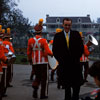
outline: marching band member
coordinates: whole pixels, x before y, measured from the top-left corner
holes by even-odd
[[[54,74],[57,68],[55,68],[51,70],[51,80],[54,81]],[[62,29],[58,28],[56,29],[56,33],[58,33],[62,31]],[[52,39],[49,43],[49,45],[53,45],[53,41]]]
[[[4,90],[4,86],[5,82],[4,77],[5,73],[4,75],[4,70],[2,68],[2,63],[1,62],[7,63],[8,61],[7,57],[5,56],[3,48],[3,43],[2,45],[3,40],[2,40],[5,30],[3,29],[2,31],[2,25],[0,25],[0,100],[2,100],[2,97],[6,96],[3,94]]]
[[[83,66],[84,68],[83,79],[83,83],[85,82],[89,82],[87,80],[89,65],[89,61],[88,57],[91,53],[93,51],[89,51],[89,45],[90,47],[92,43],[88,42],[87,44],[84,44],[84,37],[82,33],[81,31],[80,34],[83,40],[84,48],[84,53],[83,53],[81,58],[80,59],[80,63],[83,70]]]
[[[8,83],[8,87],[12,87],[12,85],[10,84],[12,80],[13,74],[13,64],[15,60],[15,58],[12,62],[12,63],[9,64],[7,69],[8,77],[7,79]],[[10,41],[11,36],[11,32],[10,28],[7,28],[7,33],[4,38],[5,38],[5,41],[8,41],[11,47],[10,46],[9,51],[11,51],[14,55],[14,49],[12,43]]]
[[[59,68],[60,68],[58,63],[57,61],[57,65],[56,68],[52,69],[51,72],[51,80],[54,81],[54,74],[57,69],[57,88],[60,89],[61,85],[63,90],[64,88],[63,84],[62,86],[62,81],[60,77]],[[62,31],[62,29],[58,28],[56,29],[56,33],[58,33]],[[53,40],[52,41],[51,39],[50,44],[53,45]]]
[[[5,95],[7,88],[8,86],[9,88],[9,84],[11,77],[11,63],[5,64],[7,63],[2,62],[3,70],[4,68],[5,78],[5,84],[4,89],[5,87],[3,95]],[[3,46],[4,48],[3,49],[6,57],[8,57],[8,55],[9,51],[13,52],[14,54],[14,50],[10,41],[10,34],[9,33],[5,33],[3,37]],[[8,59],[9,59],[10,58],[8,58]]]
[[[2,36],[4,35],[2,34],[2,25],[0,25],[0,52],[2,52]],[[1,82],[2,74],[3,74],[2,65],[1,65],[1,61],[0,61],[0,82]],[[2,56],[0,57],[1,58]],[[1,59],[0,59],[1,60]]]
[[[42,28],[43,19],[40,19],[39,22],[34,28],[36,36],[34,38],[30,38],[28,41],[27,54],[29,62],[33,64],[32,65],[34,68],[35,74],[36,76],[32,84],[33,90],[34,88],[33,93],[33,98],[37,98],[38,96],[37,92],[38,92],[39,85],[41,84],[41,86],[40,99],[44,99],[48,98],[48,95],[46,94],[47,90],[46,92],[48,85],[48,75],[47,77],[48,71],[48,62],[47,55],[49,55],[53,56],[52,52],[51,51],[48,46],[47,40],[41,37],[42,31],[43,26]]]

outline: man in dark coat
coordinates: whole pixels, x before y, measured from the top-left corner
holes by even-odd
[[[75,31],[71,30],[72,22],[72,20],[67,18],[66,18],[64,19],[63,20],[63,25],[64,29],[63,31],[58,33],[59,34],[55,34],[54,38],[53,47],[53,53],[59,64],[60,68],[59,67],[60,71],[60,76],[62,79],[65,86],[65,100],[78,100],[79,98],[79,94],[80,88],[82,81],[82,73],[80,65],[80,57],[81,57],[84,50],[83,42],[80,35],[78,31]],[[73,94],[71,94],[71,87],[73,91]],[[66,40],[67,37],[66,36],[68,35],[68,40]]]

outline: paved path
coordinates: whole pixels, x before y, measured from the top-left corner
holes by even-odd
[[[12,80],[13,87],[7,89],[7,94],[8,96],[2,99],[5,100],[36,100],[34,99],[32,97],[32,86],[31,88],[32,81],[29,80],[30,75],[31,71],[31,65],[22,65],[14,64],[14,71],[13,82]],[[58,90],[56,85],[56,81],[54,82],[50,82],[49,87],[49,96],[48,100],[64,100],[64,90],[60,89],[61,90]],[[82,97],[86,95],[90,94],[90,92],[96,88],[97,88],[97,87],[94,82],[93,79],[93,77],[92,79],[89,75],[88,78],[88,80],[89,82],[85,84],[81,87],[80,96],[82,96]],[[36,99],[37,100],[40,100],[38,99],[40,98]],[[92,63],[93,62],[89,63],[92,64]]]

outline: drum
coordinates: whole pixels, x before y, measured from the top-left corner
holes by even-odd
[[[48,62],[50,66],[51,69],[56,69],[58,65],[58,63],[54,56],[53,57],[49,56],[48,57]],[[49,44],[49,47],[52,52],[52,44]]]
[[[9,64],[13,64],[15,62],[16,58],[15,54],[11,53],[13,52],[8,52],[7,57],[9,60]]]

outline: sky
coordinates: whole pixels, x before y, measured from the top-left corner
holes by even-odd
[[[54,18],[54,16],[65,17],[71,17],[72,15],[72,17],[76,16],[74,17],[81,16],[87,16],[87,14],[90,14],[90,17],[93,22],[94,19],[95,23],[98,17],[99,19],[100,15],[100,0],[16,0],[16,2],[18,5],[18,7],[16,8],[18,8],[22,11],[25,18],[29,18],[29,19],[32,23],[34,25],[39,22],[37,21],[41,18],[45,19],[44,20],[44,24],[46,20],[46,15],[49,14],[49,16],[53,16]]]

